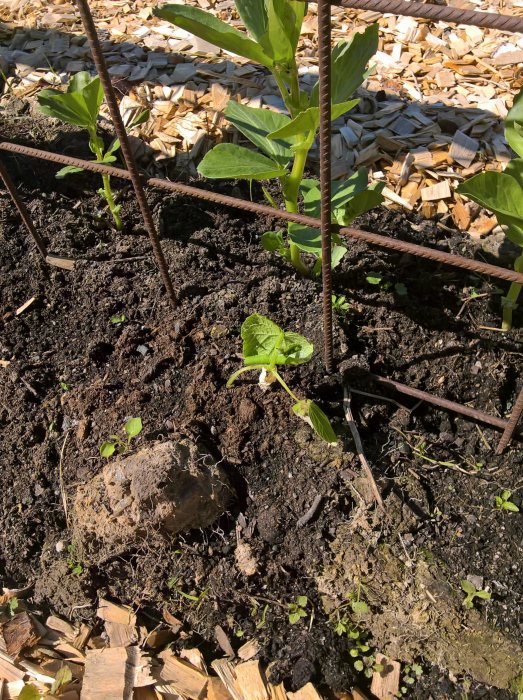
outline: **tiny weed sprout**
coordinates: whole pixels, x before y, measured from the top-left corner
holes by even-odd
[[[346,301],[346,297],[343,295],[339,296],[333,295],[331,297],[332,309],[341,315],[346,315],[350,307],[350,303]]]
[[[89,136],[89,147],[95,158],[95,162],[109,164],[116,161],[115,153],[120,147],[120,143],[117,138],[106,148],[103,139],[97,134],[97,124],[104,95],[103,90],[99,77],[91,77],[87,71],[83,71],[76,74],[69,83],[66,91],[51,89],[42,90],[37,96],[41,112],[46,115],[60,120],[65,123],[86,129]],[[105,199],[112,215],[116,229],[121,231],[122,225],[120,214],[121,207],[116,204],[110,182],[110,175],[102,175],[103,186],[98,193]],[[136,116],[126,127],[128,131],[149,119],[149,111],[146,110]],[[61,178],[74,173],[82,172],[82,168],[71,166],[66,166],[57,173],[56,177]]]
[[[241,328],[241,335],[243,342],[244,367],[235,372],[228,380],[227,386],[231,386],[238,377],[245,372],[253,370],[261,370],[260,383],[266,385],[276,380],[285,390],[294,401],[293,410],[296,415],[306,421],[322,439],[331,444],[336,444],[337,439],[328,418],[313,401],[306,399],[299,399],[290,389],[277,370],[277,365],[293,366],[305,363],[312,357],[314,347],[305,337],[293,332],[285,332],[276,324],[269,319],[259,314],[253,314],[244,321]]]
[[[504,489],[501,494],[494,497],[495,505],[496,509],[509,511],[510,512],[519,512],[519,508],[516,504],[511,501],[512,492],[508,489]]]
[[[19,605],[19,602],[17,597],[12,597],[7,603],[7,613],[9,617],[13,617],[16,613],[18,609]]]
[[[518,157],[511,160],[503,172],[487,171],[475,176],[458,186],[457,192],[473,200],[494,213],[507,238],[522,249],[521,253],[514,262],[515,271],[523,273],[523,90],[515,98],[513,106],[506,117],[505,138]],[[502,298],[503,317],[501,330],[506,331],[511,330],[513,311],[516,307],[522,285],[513,281],[506,296]]]
[[[408,296],[408,290],[405,284],[401,282],[394,283],[388,280],[384,280],[381,276],[377,275],[368,275],[365,280],[370,284],[375,286],[379,286],[380,290],[385,291],[389,291],[392,287],[396,293],[400,296]]]
[[[179,4],[167,4],[153,10],[154,14],[229,52],[242,56],[269,69],[280,92],[286,113],[248,106],[233,100],[226,107],[225,116],[260,152],[230,143],[221,143],[205,155],[198,169],[200,174],[209,178],[236,178],[254,180],[277,178],[287,211],[297,213],[301,196],[304,213],[318,218],[320,211],[320,192],[318,180],[304,178],[305,165],[319,126],[319,83],[307,91],[300,83],[296,53],[302,25],[307,9],[307,3],[300,0],[235,0],[237,10],[248,33],[243,32],[200,9]],[[347,41],[339,42],[332,51],[332,120],[338,119],[358,104],[359,99],[350,99],[368,75],[367,64],[378,49],[378,24],[373,24]],[[321,237],[318,229],[289,223],[286,237],[279,231],[266,232],[261,238],[264,249],[283,255],[302,275],[321,273]],[[346,180],[332,182],[332,221],[341,225],[349,225],[355,217],[381,203],[383,184],[368,185],[368,172],[363,167]],[[338,265],[346,251],[338,235],[332,235],[332,265]],[[310,253],[316,260],[311,271],[305,263],[301,253]],[[272,206],[277,206],[272,196],[264,189],[265,197]]]
[[[472,609],[474,606],[474,599],[477,598],[485,600],[490,600],[491,596],[490,592],[483,590],[479,590],[469,581],[465,579],[460,581],[461,589],[466,593],[466,597],[463,601],[463,606],[467,609]]]
[[[119,326],[127,321],[126,315],[123,313],[119,313],[121,314],[116,314],[111,317],[110,320],[111,324]]]
[[[107,458],[112,457],[115,453],[119,454],[130,450],[132,440],[143,430],[142,421],[140,417],[128,419],[124,426],[126,437],[124,438],[117,435],[111,435],[109,440],[105,441],[100,447],[100,455]]]
[[[307,596],[297,596],[295,602],[288,604],[289,613],[288,614],[288,619],[290,624],[296,624],[301,619],[307,617],[308,614],[306,610],[308,604],[308,600]]]
[[[66,562],[68,567],[72,574],[79,576],[83,573],[83,567],[81,563],[78,559],[75,546],[72,543],[67,546],[67,557]]]

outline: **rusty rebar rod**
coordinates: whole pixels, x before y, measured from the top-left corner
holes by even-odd
[[[523,33],[523,17],[517,17],[489,12],[483,12],[430,4],[413,0],[331,0],[331,4],[340,6],[345,8],[377,12],[383,14],[392,14],[415,17],[436,22],[441,21],[451,23],[476,26],[484,28],[489,28],[512,33]]]
[[[382,248],[409,254],[414,256],[503,280],[523,284],[523,274],[508,269],[408,242],[349,227],[339,228],[339,234]],[[313,227],[320,228],[320,220],[312,217],[275,209],[271,206],[216,193],[180,183],[158,178],[143,178],[144,184],[168,190],[177,193],[249,212]],[[94,172],[109,175],[127,180],[131,179],[130,173],[124,169],[38,149],[7,142],[0,142],[0,150],[45,160],[62,165],[71,165]]]
[[[517,398],[503,434],[496,449],[496,455],[500,455],[508,445],[512,438],[523,413],[523,387],[522,387]]]
[[[36,229],[34,223],[28,210],[20,196],[16,187],[3,163],[0,159],[0,176],[27,230],[34,240],[39,251],[44,260],[47,258],[48,252],[44,241]]]
[[[369,376],[375,383],[403,394],[426,402],[444,409],[453,412],[463,415],[476,421],[488,424],[492,426],[507,431],[510,421],[491,415],[481,410],[477,409],[445,399],[424,391],[409,386],[397,381],[374,374],[370,374]],[[515,429],[515,425],[512,433],[512,435]]]
[[[330,0],[318,0],[318,44],[319,66],[320,154],[321,245],[322,251],[322,276],[324,355],[325,366],[328,373],[333,372],[333,321],[332,298],[332,246],[331,223],[331,25]]]
[[[95,66],[102,84],[116,134],[120,142],[120,146],[129,174],[144,221],[154,254],[166,289],[172,304],[176,309],[177,301],[172,282],[169,273],[166,261],[147,200],[135,159],[120,112],[115,92],[113,88],[92,15],[87,0],[76,0],[83,26],[88,39]]]

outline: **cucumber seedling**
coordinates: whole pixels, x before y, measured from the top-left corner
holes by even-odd
[[[82,71],[73,76],[68,85],[66,91],[62,91],[54,89],[46,89],[40,92],[37,97],[39,103],[40,111],[45,115],[56,118],[65,123],[86,129],[89,136],[89,148],[94,155],[96,163],[109,164],[116,161],[115,153],[120,147],[120,141],[116,139],[106,148],[103,139],[97,134],[97,125],[104,94],[99,76],[91,77],[87,71]],[[114,194],[111,187],[109,175],[102,174],[103,186],[98,192],[106,201],[113,218],[116,229],[121,231],[122,223],[120,213],[121,207],[115,203]],[[149,119],[149,110],[144,110],[133,119],[126,127],[128,131]],[[60,179],[74,173],[83,172],[82,168],[71,166],[66,166],[57,173],[56,177]]]
[[[235,372],[228,380],[227,386],[231,386],[240,375],[250,370],[261,370],[260,383],[266,385],[276,380],[294,401],[293,410],[296,415],[307,422],[322,439],[331,444],[336,444],[337,439],[329,420],[322,410],[311,400],[298,398],[282,378],[277,368],[279,366],[293,366],[302,364],[308,361],[313,354],[314,346],[304,337],[296,333],[283,331],[278,325],[269,319],[259,314],[253,314],[244,321],[241,328],[241,337],[243,341],[243,349],[244,367]]]
[[[311,90],[305,90],[300,83],[296,55],[303,20],[307,11],[307,3],[300,0],[235,0],[236,8],[247,31],[243,32],[199,8],[175,4],[167,4],[154,9],[153,14],[219,47],[263,66],[270,71],[280,92],[287,114],[230,101],[225,110],[225,116],[260,152],[230,143],[222,143],[207,153],[198,167],[199,173],[208,178],[235,178],[251,180],[266,180],[277,177],[287,212],[297,213],[301,195],[305,214],[316,217],[320,215],[320,192],[318,180],[304,179],[306,161],[319,127],[319,82],[315,83]],[[369,74],[367,64],[378,48],[378,24],[373,24],[347,41],[339,42],[332,51],[332,120],[341,117],[358,104],[359,100],[351,98]],[[346,180],[332,182],[332,221],[347,226],[358,215],[381,204],[383,184],[368,185],[368,173],[363,167]],[[303,252],[311,254],[316,259],[312,271],[313,275],[321,273],[321,238],[319,229],[289,222],[286,237],[279,231],[266,232],[262,237],[263,247],[284,257],[304,276],[310,272],[302,256]],[[332,266],[339,264],[346,251],[338,235],[332,235]],[[277,206],[272,196],[264,189],[265,197],[272,206]]]
[[[519,157],[512,159],[507,165],[504,172],[485,171],[458,185],[457,192],[478,203],[495,214],[499,224],[503,227],[506,237],[513,243],[522,249],[521,254],[515,259],[514,270],[523,274],[523,89],[515,98],[513,105],[506,118],[505,131],[506,140]],[[512,329],[512,319],[522,287],[519,283],[513,282],[510,287],[506,296],[502,298],[503,317],[501,330],[506,331]]]

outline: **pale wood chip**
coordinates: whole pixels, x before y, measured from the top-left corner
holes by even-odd
[[[452,159],[461,165],[466,168],[470,166],[475,159],[479,146],[479,141],[466,135],[462,131],[458,130],[455,133],[449,154]]]
[[[235,669],[237,686],[244,700],[269,700],[269,693],[266,681],[261,671],[259,661],[252,660],[239,664]]]
[[[436,184],[422,189],[421,192],[421,197],[424,202],[428,202],[452,197],[451,196],[451,192],[449,182],[446,180]]]
[[[244,644],[238,649],[238,657],[245,661],[251,660],[255,656],[259,653],[260,649],[260,645],[256,638],[248,641]]]
[[[294,693],[290,692],[287,693],[287,697],[291,700],[323,700],[315,688],[312,683],[309,682],[304,686],[300,689]]]
[[[164,664],[160,671],[160,678],[164,681],[173,686],[179,694],[194,700],[201,700],[205,697],[207,684],[208,680],[208,676],[196,668],[191,664],[175,656],[168,649],[159,654],[159,658],[163,660]]]
[[[82,691],[82,700],[131,700],[132,694],[132,689],[126,681],[127,655],[127,650],[123,648],[108,648],[100,650],[91,650],[87,651]]]
[[[388,658],[383,655],[378,653],[376,656],[376,663],[380,664],[384,666],[384,670],[380,672],[374,672],[372,677],[371,686],[371,692],[380,700],[395,700],[398,694],[400,682],[401,665],[397,662]]]

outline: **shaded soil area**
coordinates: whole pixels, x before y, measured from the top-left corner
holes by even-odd
[[[295,689],[309,680],[336,691],[346,690],[358,679],[348,637],[334,632],[345,599],[325,604],[326,588],[317,582],[327,575],[348,527],[367,539],[366,564],[352,580],[353,592],[383,616],[383,599],[366,593],[384,545],[412,572],[420,559],[438,562],[447,583],[459,593],[461,580],[470,575],[493,595],[491,601],[475,603],[483,620],[516,645],[523,641],[521,561],[523,534],[522,515],[494,509],[494,497],[507,488],[520,506],[523,482],[521,442],[499,458],[493,454],[500,433],[396,395],[403,406],[355,393],[352,401],[367,456],[385,498],[386,514],[374,512],[343,414],[343,378],[365,393],[382,394],[365,376],[366,369],[502,416],[509,414],[521,381],[523,314],[515,312],[515,330],[505,336],[480,326],[499,326],[500,291],[495,281],[351,242],[348,254],[334,274],[334,293],[348,298],[349,311],[335,314],[335,353],[340,371],[329,377],[322,371],[321,282],[297,277],[285,262],[261,250],[259,236],[279,223],[156,191],[148,193],[180,303],[175,311],[168,304],[130,188],[118,189],[126,229],[118,234],[111,230],[95,191],[99,181],[87,174],[56,182],[54,166],[25,158],[4,158],[51,252],[76,258],[76,270],[68,272],[43,265],[7,197],[0,195],[1,272],[0,358],[11,362],[0,370],[0,516],[1,520],[0,575],[3,585],[34,584],[34,600],[43,609],[90,620],[98,594],[137,606],[151,627],[165,608],[184,621],[185,633],[176,644],[198,644],[213,658],[219,651],[213,629],[221,624],[235,649],[252,636],[259,640],[272,677]],[[78,552],[68,550],[75,524],[64,513],[62,488],[70,505],[78,488],[102,470],[99,445],[133,416],[141,416],[144,428],[137,445],[187,436],[211,444],[238,495],[227,512],[211,527],[166,540],[153,535],[138,547],[83,560]],[[311,363],[284,372],[297,395],[314,399],[326,411],[341,439],[337,448],[328,448],[292,415],[287,397],[274,386],[264,393],[250,374],[227,390],[226,379],[241,366],[239,331],[244,318],[255,311],[312,340],[317,350]],[[357,222],[363,228],[464,254],[477,254],[465,236],[382,208]],[[408,696],[422,698],[509,698],[510,694],[438,667],[420,644],[415,654],[424,671]],[[76,153],[85,154],[85,143],[79,136],[49,131],[47,147],[58,151],[66,141]],[[290,625],[288,605],[299,596],[308,596],[307,617]],[[256,571],[247,575],[238,561],[238,544],[248,545]],[[43,124],[19,119],[20,133],[44,136]],[[243,184],[218,183],[217,191],[250,196]],[[318,495],[322,500],[312,519],[300,528],[298,522]],[[381,652],[392,639],[369,637],[370,647]],[[377,632],[370,621],[355,619],[353,626]],[[15,311],[33,296],[34,302],[19,315]],[[464,630],[468,619],[457,601]],[[124,313],[122,324],[110,319]]]

